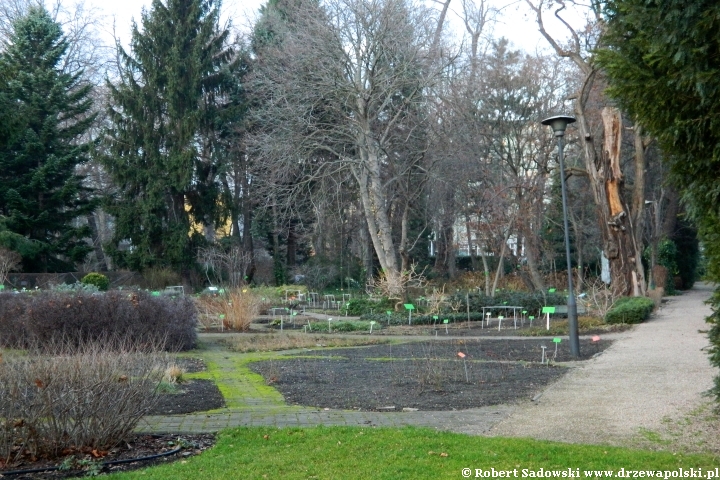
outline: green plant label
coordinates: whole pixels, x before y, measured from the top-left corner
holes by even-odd
[[[370,323],[371,325],[375,325],[377,323],[375,321],[371,321]]]
[[[225,318],[225,314],[220,314],[219,317],[221,320]]]
[[[160,292],[158,291],[154,291],[150,294],[153,296],[160,296]]]
[[[523,314],[527,314],[528,313],[527,310],[523,310],[522,313]]]
[[[553,337],[553,342],[556,343],[561,343],[561,338],[557,337],[555,337],[554,339]]]
[[[434,315],[433,318],[434,320],[438,320],[439,317],[436,315]]]
[[[390,316],[391,315],[391,311],[386,311],[387,315]]]
[[[292,314],[293,316],[297,315],[297,312],[293,311]]]
[[[407,310],[414,310],[415,308],[416,307],[412,304],[404,304],[404,306],[406,309]]]
[[[535,318],[535,316],[532,316],[532,315],[528,317],[530,320],[534,320]]]
[[[449,320],[448,319],[444,319],[443,322],[444,324],[448,324],[449,322]]]
[[[554,293],[556,292],[556,288],[549,288],[548,291],[550,293]]]
[[[5,288],[5,286],[1,284],[0,285],[0,291],[4,290]]]
[[[542,313],[545,314],[554,314],[555,312],[555,307],[552,307],[546,306],[542,308]]]

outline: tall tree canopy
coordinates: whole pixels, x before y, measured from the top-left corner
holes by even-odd
[[[720,3],[710,0],[613,0],[607,4],[608,19],[606,40],[608,48],[600,52],[599,59],[610,80],[610,94],[651,134],[656,137],[668,157],[672,175],[699,227],[699,233],[704,245],[710,279],[720,281],[720,162],[720,49]],[[713,364],[720,365],[720,293],[716,292],[714,299],[715,311],[709,320],[714,324],[710,336],[714,346],[711,352]],[[720,396],[720,377],[716,381],[715,394]]]
[[[252,137],[257,155],[272,164],[278,188],[291,184],[302,188],[339,173],[348,174],[358,194],[376,256],[387,278],[397,283],[407,261],[406,251],[411,242],[406,232],[411,204],[417,199],[402,192],[409,184],[418,192],[416,181],[427,147],[426,131],[427,107],[426,93],[439,78],[442,68],[434,63],[434,23],[432,12],[407,0],[337,0],[318,5],[311,1],[283,5],[281,11],[274,2],[266,7],[264,22],[258,30],[256,42],[259,61],[256,68],[253,84],[262,106],[256,110],[258,129]]]
[[[116,217],[114,244],[128,239],[132,246],[125,253],[115,249],[114,256],[119,264],[138,269],[156,265],[169,265],[181,270],[193,265],[196,247],[203,242],[201,233],[189,234],[193,220],[210,230],[223,220],[218,183],[219,161],[216,123],[234,53],[227,46],[228,30],[219,28],[219,4],[212,0],[154,0],[150,10],[142,14],[142,31],[133,25],[130,54],[118,46],[121,70],[117,83],[108,82],[111,93],[110,119],[112,124],[107,133],[109,152],[105,163],[119,189],[120,194],[111,200],[108,210]]]
[[[82,186],[83,178],[76,173],[76,166],[86,162],[89,146],[86,133],[92,122],[90,93],[91,87],[81,81],[82,71],[70,74],[63,71],[63,61],[69,47],[61,28],[42,7],[31,7],[25,16],[15,21],[5,50],[0,56],[0,101],[3,105],[3,120],[0,128],[0,243],[22,254],[24,269],[32,271],[66,271],[73,268],[73,263],[82,261],[91,248],[85,239],[89,234],[87,228],[72,225],[75,219],[92,211],[93,205],[87,189]]]

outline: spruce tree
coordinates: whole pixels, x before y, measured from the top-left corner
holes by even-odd
[[[0,100],[3,110],[0,132],[0,243],[23,255],[23,266],[26,271],[69,271],[74,263],[82,261],[91,248],[86,239],[89,235],[87,227],[73,226],[74,220],[92,211],[93,203],[89,198],[90,191],[82,186],[83,178],[76,174],[76,167],[86,161],[89,147],[86,133],[94,118],[90,113],[91,103],[89,96],[91,86],[83,84],[80,71],[70,75],[61,69],[69,46],[60,27],[42,7],[31,7],[27,14],[16,21],[4,52],[0,56]]]
[[[109,201],[108,209],[116,218],[114,246],[127,239],[133,247],[123,252],[116,248],[111,251],[118,265],[138,269],[156,266],[170,266],[178,270],[185,270],[193,265],[196,249],[204,242],[201,233],[190,233],[192,221],[210,227],[224,220],[218,184],[219,159],[216,126],[234,53],[226,46],[228,31],[219,29],[219,6],[212,0],[154,0],[149,11],[142,14],[142,31],[134,23],[129,53],[118,46],[118,55],[122,62],[120,77],[116,82],[107,81],[112,96],[109,111],[112,124],[107,133],[109,151],[105,163],[119,189],[119,194]]]

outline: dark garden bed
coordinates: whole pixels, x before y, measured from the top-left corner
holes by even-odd
[[[304,355],[289,356],[285,359],[251,363],[252,368],[282,393],[288,403],[323,408],[378,410],[413,408],[421,410],[454,410],[510,403],[531,398],[547,385],[568,371],[567,367],[557,363],[571,360],[567,341],[557,344],[557,355],[553,341],[533,339],[511,340],[459,340],[405,343],[400,345],[378,345],[369,347],[327,350],[310,350]],[[582,359],[587,359],[605,349],[611,342],[605,341],[593,343],[584,340],[581,344]],[[542,364],[542,344],[551,362]],[[464,361],[458,354],[465,355]]]

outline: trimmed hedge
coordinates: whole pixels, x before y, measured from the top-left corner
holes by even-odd
[[[610,324],[625,323],[632,324],[641,323],[648,319],[655,306],[654,301],[646,297],[623,297],[617,301],[607,313],[605,317],[606,322]]]
[[[196,329],[197,317],[194,301],[187,297],[174,298],[163,296],[154,296],[142,291],[114,291],[92,294],[79,292],[70,294],[62,292],[42,291],[29,293],[0,293],[0,346],[23,348],[33,345],[39,346],[52,344],[59,341],[77,345],[107,339],[129,341],[133,344],[162,345],[168,350],[186,350],[194,347],[197,337]]]

